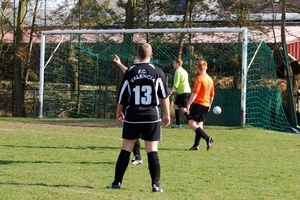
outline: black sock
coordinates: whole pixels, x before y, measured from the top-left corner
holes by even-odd
[[[201,136],[201,132],[200,134],[199,131],[198,132],[196,128],[195,135],[194,143],[193,147],[198,147],[200,143]]]
[[[133,150],[133,154],[134,154],[136,160],[142,160],[140,152],[140,141],[141,140],[137,139],[134,146]]]
[[[128,166],[128,165],[130,158],[130,152],[127,151],[122,149],[120,152],[116,165],[115,172],[115,178],[113,183],[115,184],[119,184],[117,183],[122,182],[123,177]]]
[[[178,125],[180,125],[180,110],[178,109],[175,110],[175,117],[177,126]]]
[[[140,154],[136,154],[134,155],[135,159],[136,160],[142,160],[141,155]]]
[[[200,136],[206,140],[208,140],[209,136],[206,134],[202,128],[198,127],[195,131],[196,133],[200,134]]]
[[[151,176],[152,184],[152,185],[154,184],[159,187],[160,185],[160,164],[158,154],[158,152],[150,152],[147,154],[148,158],[148,168]]]

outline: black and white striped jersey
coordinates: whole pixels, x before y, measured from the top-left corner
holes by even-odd
[[[147,62],[148,63],[137,63],[132,66],[128,69],[124,75],[122,83],[120,89],[118,97],[118,103],[125,105],[125,122],[132,123],[148,123],[157,122],[161,120],[158,106],[160,103],[159,99],[163,99],[167,98],[168,94],[168,90],[166,84],[165,76],[162,70],[154,65]]]

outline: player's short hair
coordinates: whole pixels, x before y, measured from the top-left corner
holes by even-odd
[[[207,70],[208,66],[207,67],[207,62],[202,60],[203,61],[199,61],[197,67],[198,70]]]
[[[141,59],[150,58],[152,53],[152,48],[150,44],[148,43],[143,43],[145,44],[141,44],[138,49],[138,54],[140,58]]]
[[[179,64],[179,66],[182,66],[182,62],[183,63],[181,58],[177,58],[173,60],[175,61],[175,62]]]

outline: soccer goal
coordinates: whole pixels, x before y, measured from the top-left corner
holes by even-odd
[[[216,95],[213,106],[217,105],[222,108],[222,113],[214,116],[211,111],[206,120],[206,125],[242,126],[249,125],[268,129],[279,130],[289,125],[282,106],[281,91],[278,85],[272,52],[259,33],[250,31],[246,28],[176,28],[170,29],[84,30],[70,30],[42,31],[41,36],[39,105],[39,117],[82,117],[115,118],[116,96],[121,79],[123,75],[118,67],[113,64],[112,59],[115,54],[120,57],[124,65],[130,66],[137,52],[137,48],[140,43],[149,42],[153,48],[153,58],[151,62],[162,69],[166,75],[169,87],[172,87],[172,79],[174,72],[172,65],[173,61],[176,57],[181,57],[183,61],[183,67],[189,72],[191,88],[196,76],[196,66],[199,60],[205,60],[208,64],[208,73],[215,81]]]

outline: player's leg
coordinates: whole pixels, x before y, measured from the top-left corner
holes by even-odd
[[[174,128],[180,128],[182,127],[180,119],[180,110],[178,106],[175,101],[173,106],[175,114],[175,125],[171,127]],[[179,98],[177,96],[176,100]]]
[[[194,144],[192,148],[196,146],[198,147],[200,143],[200,139],[203,138],[205,139],[207,146],[207,150],[209,150],[212,146],[213,141],[214,143],[214,138],[209,136],[210,135],[207,135],[203,129],[200,126],[195,129],[194,129],[196,134],[195,135],[195,139]],[[191,149],[189,150],[193,150],[195,149]]]
[[[202,138],[204,138],[206,141],[207,146],[207,150],[209,150],[212,146],[212,144],[214,140],[214,138],[207,135],[203,128],[203,124],[206,119],[208,112],[210,108],[206,108],[202,106],[201,110],[203,110],[200,120],[199,125],[198,123],[199,127],[199,132],[201,132]]]
[[[203,121],[202,121],[197,124],[202,130],[203,128]]]
[[[160,192],[164,191],[160,188],[160,180],[161,172],[159,156],[157,151],[158,141],[145,141],[146,150],[148,159],[148,168],[150,173],[151,179],[152,191],[155,192]]]
[[[132,160],[132,164],[135,165],[142,165],[143,162],[142,159],[140,151],[140,141],[141,140],[137,139],[134,145],[133,151],[132,151],[134,155],[134,159]]]
[[[201,137],[200,135],[196,133],[195,135],[195,139],[194,144],[190,149],[191,150],[198,150],[200,145]],[[196,124],[195,128],[196,127],[201,127],[199,128],[203,129],[203,122],[195,122]],[[195,149],[194,146],[196,145],[197,145]]]
[[[147,153],[148,161],[148,168],[150,173],[151,179],[152,191],[155,192],[163,192],[163,191],[160,187],[160,179],[161,173],[160,162],[158,152],[158,141],[160,140],[161,136],[161,124],[159,123],[155,123],[151,124],[144,124],[145,128],[143,132],[141,137],[145,140],[145,148]]]
[[[195,131],[195,135],[193,147],[189,148],[189,150],[198,150],[199,148],[200,141],[201,137],[201,133],[200,133],[196,131],[199,126],[198,122],[196,121],[200,118],[199,111],[199,106],[197,104],[193,104],[193,105],[190,109],[190,113],[188,117],[188,124],[191,129]]]
[[[114,180],[111,184],[107,186],[107,188],[114,189],[120,189],[122,183],[123,177],[128,166],[129,161],[130,159],[130,155],[134,146],[137,136],[136,136],[138,132],[138,126],[134,124],[129,124],[125,122],[124,121],[123,127],[123,131],[122,136],[123,140],[122,144],[122,148],[120,152],[116,163]]]
[[[198,131],[197,133],[197,128],[199,128],[199,126],[197,126],[197,122],[191,119],[188,122],[189,127],[193,130],[195,131],[195,135],[194,142],[193,146],[190,148],[188,149],[191,150],[198,150],[199,148],[200,143],[201,135]]]
[[[185,116],[187,119],[188,121],[189,117],[188,119],[187,108],[186,110],[187,103],[189,99],[190,93],[183,93],[182,96],[182,104],[179,106],[181,111]]]
[[[193,146],[189,149],[192,150],[197,150],[199,149],[200,139],[203,138],[206,140],[207,146],[207,150],[209,150],[211,148],[213,140],[213,138],[209,136],[204,132],[203,127],[203,122],[206,118],[208,108],[197,104],[194,104],[191,110],[188,123],[190,128],[195,131],[195,137]]]

